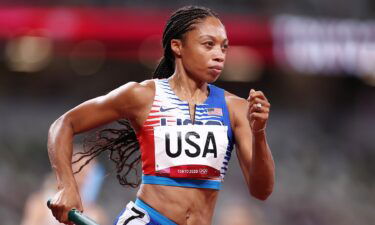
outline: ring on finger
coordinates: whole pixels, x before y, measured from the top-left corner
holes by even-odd
[[[256,106],[259,110],[262,106],[262,104],[261,103],[257,103]]]

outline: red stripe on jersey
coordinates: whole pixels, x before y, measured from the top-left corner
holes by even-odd
[[[164,115],[157,115],[153,116],[149,115],[146,121],[150,119],[162,118],[167,117],[172,117],[174,116]]]
[[[158,124],[160,124],[160,120],[155,120],[157,121],[146,121],[144,124],[144,126]]]
[[[155,172],[155,160],[154,133],[153,129],[148,129],[142,128],[138,134],[137,132],[137,137],[140,145],[142,162],[142,170],[144,174],[154,174]]]

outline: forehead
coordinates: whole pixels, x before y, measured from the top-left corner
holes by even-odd
[[[188,36],[193,36],[196,38],[200,38],[208,36],[211,36],[217,39],[222,40],[226,40],[227,38],[226,31],[224,26],[219,19],[218,19],[214,17],[209,17],[196,24],[195,25],[193,30],[189,32]]]

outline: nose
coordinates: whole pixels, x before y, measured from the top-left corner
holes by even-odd
[[[213,58],[214,61],[222,63],[226,60],[225,59],[226,54],[220,49],[221,50],[216,51]]]

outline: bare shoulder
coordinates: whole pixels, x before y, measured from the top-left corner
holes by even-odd
[[[123,96],[125,95],[131,97],[138,98],[136,99],[140,100],[144,98],[150,97],[154,94],[155,86],[153,80],[146,80],[140,83],[132,81],[125,84],[121,86],[113,91],[115,94]]]
[[[105,99],[109,100],[113,106],[113,107],[117,108],[122,116],[129,119],[138,116],[140,111],[147,110],[152,103],[154,98],[155,92],[155,85],[153,80],[146,80],[140,83],[136,82],[129,82],[112,91],[105,96]]]
[[[230,111],[236,109],[236,108],[240,108],[247,107],[248,103],[248,101],[247,100],[236,95],[227,91],[225,91],[225,99],[227,103],[228,107]]]
[[[233,128],[237,127],[240,124],[242,124],[242,121],[245,121],[248,105],[248,101],[245,99],[238,96],[227,91],[225,91],[225,98],[230,116],[231,123]]]
[[[127,105],[137,104],[141,104],[139,105],[145,104],[153,99],[155,91],[155,86],[153,80],[146,80],[140,83],[136,82],[129,82],[112,91],[107,95],[109,95],[115,98],[117,103],[126,102]]]

